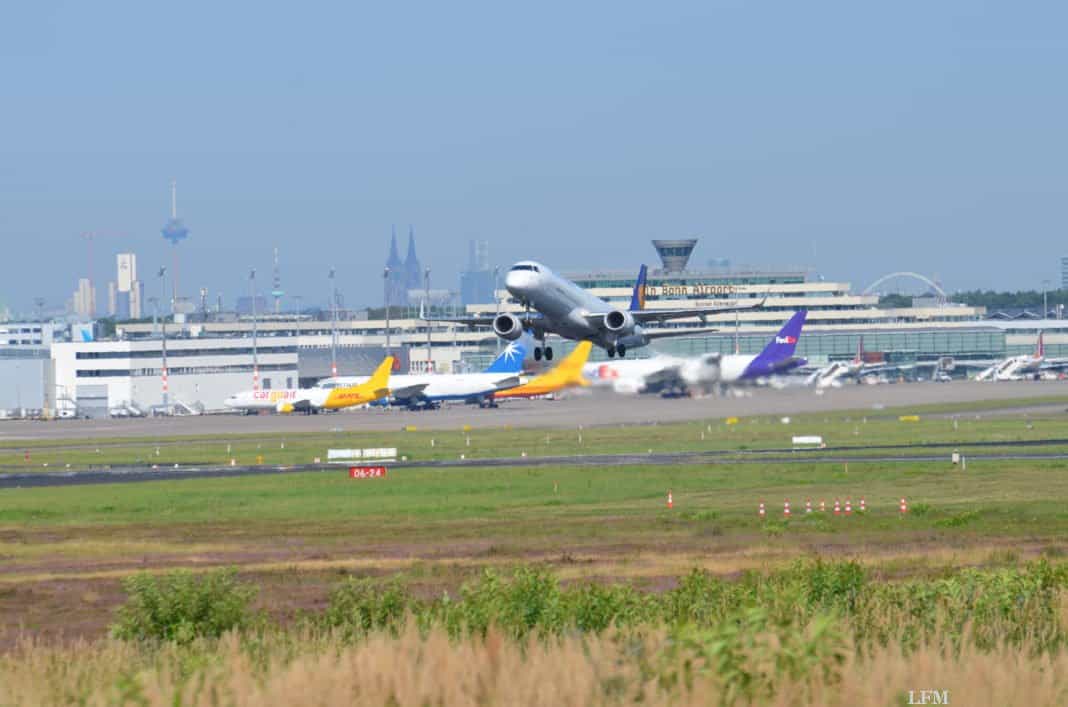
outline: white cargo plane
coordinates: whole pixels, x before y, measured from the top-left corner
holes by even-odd
[[[504,312],[491,320],[485,317],[445,318],[430,320],[464,324],[470,326],[491,326],[498,336],[512,342],[529,330],[540,344],[534,348],[534,358],[552,360],[552,348],[544,345],[546,336],[552,334],[571,340],[591,342],[605,349],[609,357],[625,356],[628,349],[645,346],[655,339],[696,335],[717,330],[713,329],[679,329],[647,331],[644,325],[697,316],[703,321],[710,315],[760,307],[764,300],[747,305],[724,307],[644,310],[645,296],[646,265],[641,266],[629,308],[619,307],[595,296],[536,261],[521,261],[512,266],[506,276],[505,285],[511,295],[528,308],[522,316]]]
[[[523,382],[521,377],[523,364],[530,337],[517,341],[510,342],[485,371],[478,373],[452,374],[421,374],[395,375],[391,377],[389,398],[394,404],[406,406],[412,409],[422,409],[437,408],[442,401],[450,400],[478,404],[482,407],[496,407],[495,393],[520,386]],[[316,387],[326,389],[356,385],[365,381],[366,377],[338,377],[325,379],[319,382]]]
[[[585,373],[596,384],[611,385],[617,393],[637,393],[674,378],[679,381],[689,390],[710,389],[714,386],[758,382],[787,373],[806,364],[805,360],[794,355],[807,313],[801,309],[790,318],[759,354],[753,355],[711,353],[687,358],[660,356],[644,360],[588,364]]]

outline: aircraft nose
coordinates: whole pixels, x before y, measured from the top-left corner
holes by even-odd
[[[512,294],[518,296],[525,294],[531,286],[532,282],[531,273],[528,271],[511,271],[506,275],[505,282],[506,289]]]

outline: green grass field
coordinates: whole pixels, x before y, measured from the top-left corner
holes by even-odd
[[[775,569],[802,557],[855,558],[888,576],[934,574],[959,566],[1010,565],[1021,560],[1068,553],[1068,461],[970,461],[966,471],[951,466],[948,447],[937,451],[945,460],[881,463],[825,461],[816,453],[801,464],[757,463],[598,465],[429,469],[393,468],[385,479],[351,481],[343,467],[304,473],[156,482],[0,490],[0,634],[25,626],[99,636],[118,600],[118,580],[134,571],[186,567],[199,570],[232,565],[264,584],[264,599],[280,616],[320,602],[341,572],[397,577],[428,593],[454,588],[484,567],[536,562],[551,565],[564,580],[620,578],[654,589],[696,566],[725,575],[748,569]],[[23,447],[8,446],[3,462],[15,468],[141,463],[250,463],[262,455],[264,464],[308,463],[331,447],[396,446],[413,460],[609,453],[788,448],[792,434],[821,434],[829,445],[948,443],[968,453],[969,442],[1064,439],[1068,429],[1058,416],[977,416],[972,405],[954,419],[950,408],[795,416],[787,425],[778,418],[697,421],[686,424],[551,430],[488,429],[278,437],[71,441],[30,446],[31,463],[22,461]],[[829,512],[835,499],[853,501],[854,515],[835,517]],[[808,500],[827,503],[828,513],[803,513]],[[783,499],[792,501],[792,519],[782,518]],[[921,420],[903,423],[897,416],[916,412]],[[911,508],[903,517],[897,509],[902,496]],[[767,518],[757,516],[760,501],[766,502]],[[869,511],[856,512],[863,497]],[[675,508],[665,507],[671,489]]]

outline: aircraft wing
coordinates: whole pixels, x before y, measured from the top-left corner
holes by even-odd
[[[493,384],[496,390],[505,390],[519,386],[522,382],[518,375],[515,375],[507,377],[494,381]]]
[[[766,300],[762,298],[759,302],[739,306],[681,309],[640,310],[629,312],[638,324],[643,324],[653,321],[660,322],[697,316],[703,320],[707,316],[748,310],[763,307]]]
[[[648,331],[644,332],[645,337],[651,340],[666,338],[701,335],[716,332],[722,330],[715,328],[691,328],[687,329],[670,329],[655,331]]]
[[[390,390],[389,395],[395,399],[406,400],[419,397],[429,384],[427,383],[422,383]]]
[[[462,325],[472,329],[477,328],[492,328],[495,316],[472,316],[468,317],[419,317],[424,321],[431,323],[450,323]],[[521,321],[523,331],[530,331],[537,335],[546,331],[542,315],[537,312],[525,312],[523,313],[512,313]]]

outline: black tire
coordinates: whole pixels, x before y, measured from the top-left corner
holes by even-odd
[[[545,360],[550,361],[553,359],[553,349],[550,347],[545,347],[544,354]]]
[[[617,346],[617,352],[620,358],[625,357],[626,353],[626,346],[622,344],[621,344]]]
[[[541,347],[535,347],[533,353],[535,361],[540,361],[542,357],[542,351]]]

